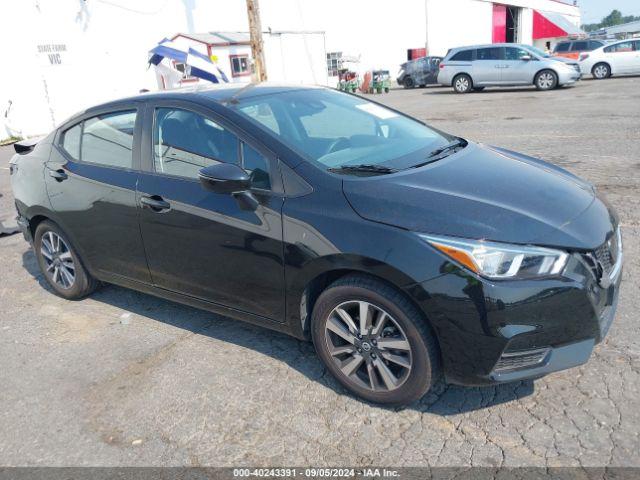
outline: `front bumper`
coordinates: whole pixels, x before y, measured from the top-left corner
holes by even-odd
[[[575,83],[581,79],[582,75],[581,71],[569,71],[560,73],[558,77],[559,83],[561,85],[569,85]]]
[[[577,254],[570,259],[568,278],[543,280],[490,282],[450,263],[442,271],[452,272],[428,281],[410,286],[407,291],[420,305],[433,326],[439,341],[445,375],[448,382],[470,386],[486,385],[538,378],[549,373],[574,367],[587,362],[595,345],[605,338],[615,315],[621,278],[621,267],[606,288],[602,287]]]

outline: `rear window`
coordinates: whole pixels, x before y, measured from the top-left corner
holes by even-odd
[[[458,52],[451,57],[451,61],[472,61],[473,54],[473,50],[465,50],[463,51]]]
[[[498,47],[492,47],[488,48],[482,48],[477,50],[477,60],[500,60],[502,56],[502,48]]]
[[[559,53],[568,52],[571,45],[571,43],[569,42],[565,42],[561,43],[558,43],[555,48],[554,51],[555,53]]]

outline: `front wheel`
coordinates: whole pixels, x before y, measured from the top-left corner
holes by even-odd
[[[470,92],[473,88],[473,83],[471,77],[465,74],[461,74],[454,78],[453,84],[453,88],[456,93],[462,94]]]
[[[592,72],[593,77],[598,80],[602,80],[611,77],[611,70],[608,64],[604,63],[598,63],[593,67]]]
[[[34,248],[40,269],[47,282],[58,295],[67,299],[80,299],[92,293],[97,287],[97,281],[93,279],[83,265],[78,254],[74,249],[65,233],[54,223],[50,221],[43,221],[37,226],[34,238]]]
[[[537,89],[544,91],[555,89],[558,85],[558,77],[556,73],[550,70],[544,70],[536,75],[534,82]]]
[[[401,292],[377,279],[362,275],[350,275],[333,283],[320,295],[313,310],[312,323],[312,337],[317,353],[327,368],[342,385],[355,394],[371,402],[389,405],[405,405],[422,397],[440,376],[440,356],[435,336],[420,313]]]

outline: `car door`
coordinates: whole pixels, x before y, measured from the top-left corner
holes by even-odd
[[[529,85],[533,83],[534,76],[537,70],[536,65],[538,61],[536,57],[530,52],[522,48],[516,47],[504,47],[504,57],[501,81],[503,84],[516,85]]]
[[[476,57],[473,62],[472,73],[474,85],[478,86],[485,85],[498,85],[502,83],[502,70],[504,69],[503,54],[504,49],[501,47],[487,47],[476,49]]]
[[[633,72],[636,59],[635,42],[631,40],[627,41],[621,42],[609,46],[604,49],[606,59],[611,65],[613,74],[625,74]]]
[[[159,101],[147,107],[143,148],[143,170],[138,185],[138,197],[140,208],[140,226],[153,283],[158,287],[278,321],[284,321],[284,274],[281,213],[283,197],[275,159],[267,150],[233,129],[219,115],[190,103]],[[220,162],[236,163],[252,173],[253,195],[260,201],[256,209],[246,210],[233,195],[214,193],[202,187],[197,175],[201,168]]]
[[[634,47],[635,57],[633,61],[632,61],[630,73],[639,74],[640,74],[640,40],[635,40],[634,43]]]
[[[136,185],[138,178],[141,119],[138,104],[124,104],[101,111],[97,110],[62,127],[58,134],[49,160],[46,164],[45,177],[47,192],[57,221],[80,252],[83,260],[89,269],[103,277],[108,276],[150,283],[150,278],[139,228],[136,198]]]
[[[428,70],[426,82],[428,84],[433,84],[437,83],[437,79],[439,71],[439,65],[442,58],[436,57],[430,57],[428,64],[429,65]]]

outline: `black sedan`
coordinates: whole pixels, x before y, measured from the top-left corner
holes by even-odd
[[[591,185],[561,169],[537,159],[445,134],[401,113],[359,97],[327,89],[259,85],[150,94],[101,105],[74,116],[35,145],[18,145],[10,167],[19,223],[34,248],[43,276],[58,295],[68,299],[81,299],[106,281],[312,340],[322,361],[343,386],[369,401],[402,405],[420,398],[443,373],[447,381],[467,385],[482,385],[537,377],[586,362],[595,344],[603,339],[614,317],[622,269],[622,252],[617,215]]]

